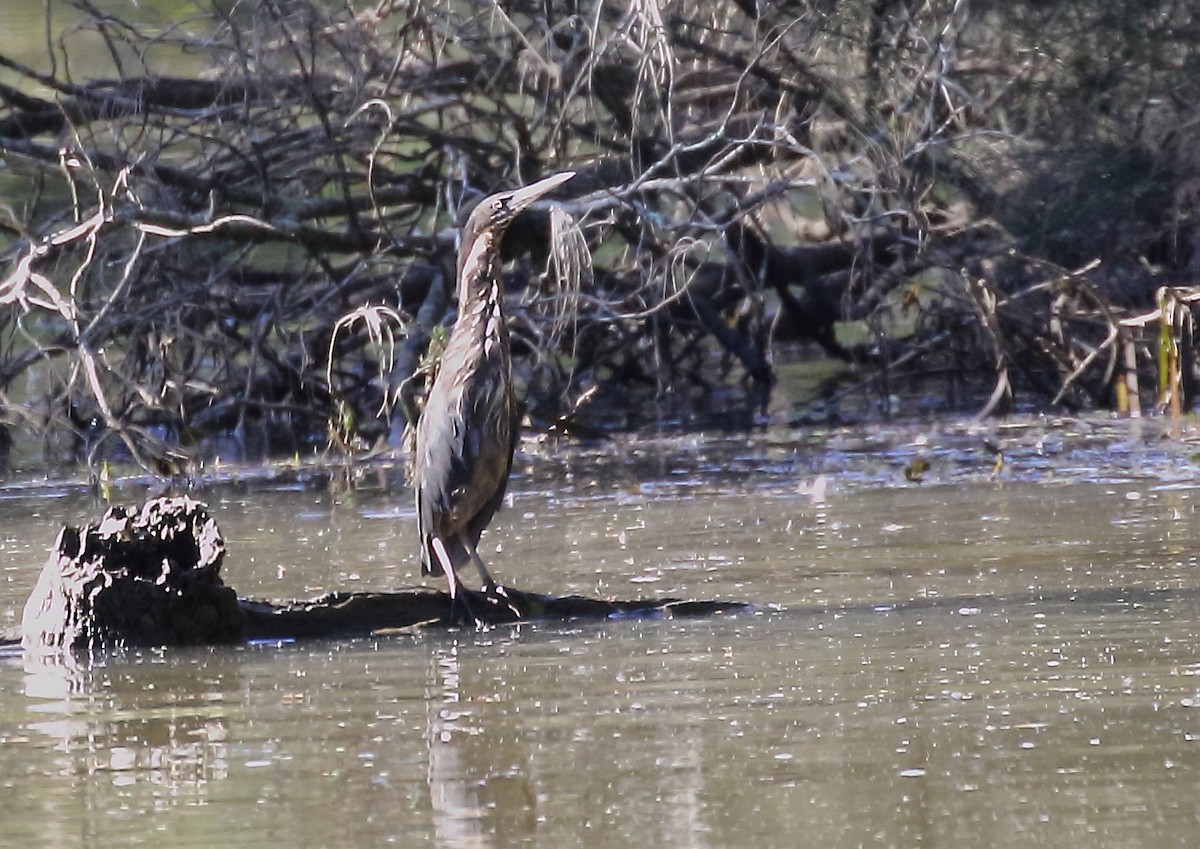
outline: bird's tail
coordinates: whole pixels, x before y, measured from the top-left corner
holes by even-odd
[[[436,536],[429,536],[425,547],[422,568],[424,574],[435,575],[446,575],[449,586],[449,592],[452,602],[460,596],[461,583],[457,571],[453,556],[442,539]],[[468,553],[460,545],[459,550],[469,557]]]
[[[470,560],[470,555],[457,540],[446,541],[432,534],[425,538],[422,550],[422,576],[443,576],[449,571],[457,574],[457,569]]]
[[[423,576],[441,576],[445,574],[445,567],[435,548],[435,541],[440,543],[435,537],[429,536],[424,539],[421,551],[421,572]],[[444,551],[444,546],[436,546]]]

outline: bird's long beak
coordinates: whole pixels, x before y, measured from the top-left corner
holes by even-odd
[[[542,197],[574,177],[576,172],[572,171],[564,171],[522,187],[512,192],[507,204],[514,213],[522,210],[538,199]]]

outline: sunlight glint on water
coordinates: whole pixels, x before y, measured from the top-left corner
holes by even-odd
[[[0,846],[90,846],[680,846],[833,846],[1187,846],[1195,834],[1200,757],[1195,489],[1161,475],[1096,482],[933,480],[922,486],[854,484],[836,476],[822,502],[804,492],[813,475],[803,459],[753,471],[749,457],[678,451],[651,474],[612,461],[523,461],[511,506],[500,514],[484,548],[500,576],[521,587],[562,593],[738,599],[759,604],[757,613],[692,621],[625,621],[319,643],[140,653],[81,669],[25,665],[18,654],[0,659],[0,781],[5,797]],[[409,493],[399,484],[335,494],[323,486],[206,492],[230,545],[224,578],[244,595],[287,598],[334,589],[383,589],[418,584]],[[0,617],[13,624],[59,523],[95,515],[89,498],[0,498]]]

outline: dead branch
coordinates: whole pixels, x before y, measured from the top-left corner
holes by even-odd
[[[1079,103],[1087,81],[1071,53],[1079,33],[1092,57],[1130,46],[1096,2],[1038,12],[1023,4],[965,15],[961,4],[702,2],[619,4],[519,0],[478,15],[468,6],[401,2],[366,8],[306,1],[262,4],[205,19],[201,38],[182,27],[114,26],[85,2],[70,3],[75,30],[97,34],[111,67],[83,81],[0,57],[0,153],[18,188],[3,210],[0,333],[0,421],[40,438],[67,422],[80,458],[203,456],[223,427],[265,433],[262,450],[322,443],[333,422],[354,422],[354,446],[400,436],[397,393],[415,413],[427,371],[426,345],[452,315],[454,229],[479,196],[569,167],[578,175],[553,198],[579,225],[574,237],[553,228],[545,206],[513,225],[505,246],[519,363],[532,397],[568,410],[585,389],[642,404],[649,394],[745,381],[764,398],[774,380],[772,343],[808,342],[857,371],[856,386],[877,386],[921,372],[948,371],[986,391],[997,384],[997,352],[1003,352],[1004,391],[1064,404],[1106,403],[1120,366],[1113,327],[1132,338],[1133,368],[1157,369],[1145,332],[1121,321],[1149,309],[1159,286],[1185,284],[1199,244],[1195,160],[1170,127],[1192,126],[1195,110],[1173,93],[1190,89],[1192,70],[1176,58],[1193,43],[1151,4],[1131,15],[1161,72],[1147,76],[1131,58],[1128,78],[1112,75],[1100,121]],[[388,367],[367,326],[338,324],[359,310],[388,308],[417,318]],[[581,291],[564,296],[546,282],[567,240],[596,264]],[[1192,349],[1179,300],[1172,387],[1190,399]],[[174,49],[194,63],[192,74],[158,58]],[[12,387],[25,376],[34,395],[14,402]],[[1103,264],[1073,278],[1067,271],[1099,258]],[[1066,133],[1081,153],[1055,147]],[[1109,154],[1132,136],[1141,147]]]

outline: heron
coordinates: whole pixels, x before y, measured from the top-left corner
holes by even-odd
[[[462,230],[457,258],[457,317],[417,426],[414,469],[418,530],[421,542],[422,575],[447,577],[453,617],[458,604],[470,615],[458,570],[470,561],[476,566],[486,594],[497,603],[504,602],[519,617],[520,613],[490,574],[477,550],[480,538],[503,500],[519,433],[519,411],[513,388],[509,333],[503,308],[501,242],[506,229],[523,209],[575,176],[569,170],[517,189],[491,195],[475,206]]]

